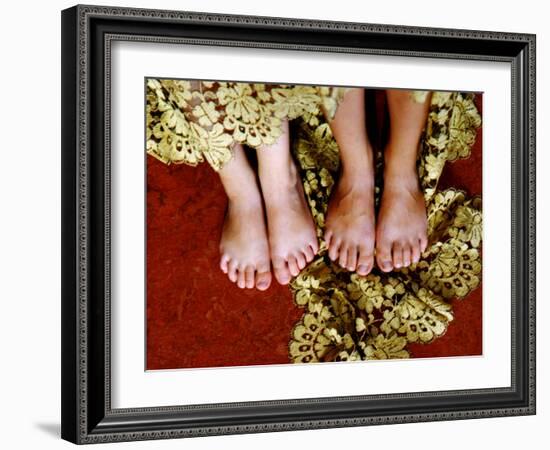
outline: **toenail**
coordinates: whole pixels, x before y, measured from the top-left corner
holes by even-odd
[[[263,287],[267,286],[267,282],[265,281],[261,281],[259,282],[258,283],[258,287]]]
[[[367,271],[367,267],[363,265],[361,265],[359,266],[357,271],[360,272],[365,272]]]

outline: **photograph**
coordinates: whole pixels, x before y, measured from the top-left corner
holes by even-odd
[[[145,78],[146,227],[146,370],[470,356],[483,355],[482,304],[482,93],[391,87],[324,86],[251,81]]]

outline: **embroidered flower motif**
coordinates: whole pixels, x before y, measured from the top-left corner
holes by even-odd
[[[452,227],[450,228],[449,233],[452,237],[457,238],[464,242],[470,242],[473,247],[478,248],[482,239],[482,217],[480,212],[468,206],[459,206],[456,211],[456,216]]]
[[[204,101],[194,107],[192,113],[194,117],[198,120],[198,124],[204,127],[211,127],[218,122],[220,115],[216,108],[216,104],[212,101]]]
[[[326,332],[326,321],[332,316],[328,308],[319,304],[317,308],[312,312],[306,313],[299,324],[293,329],[293,339],[290,344],[289,350],[291,359],[295,362],[300,362],[304,363],[311,362],[319,362],[331,347],[332,339],[329,332],[328,338]]]
[[[437,180],[442,172],[446,161],[446,159],[432,154],[426,156],[424,163],[424,176],[433,180]]]
[[[365,277],[354,274],[350,277],[352,282],[348,285],[348,290],[351,300],[356,301],[359,308],[366,311],[367,313],[371,313],[376,309],[380,309],[386,297],[385,293],[384,286],[380,281],[380,277],[371,273]]]
[[[410,95],[413,101],[417,103],[424,103],[430,93],[430,91],[413,90]]]
[[[452,104],[452,102],[453,92],[434,91],[432,95],[432,105],[433,105],[438,108],[442,108],[451,104]]]
[[[457,94],[457,100],[454,105],[449,126],[449,143],[447,149],[449,161],[453,161],[459,158],[464,158],[469,156],[471,147],[475,142],[476,130],[481,124],[481,119],[471,98],[464,98],[459,94]]]
[[[481,265],[479,261],[479,252],[474,248],[469,248],[467,244],[457,240],[452,239],[445,243],[438,243],[432,246],[428,253],[426,260],[420,261],[417,266],[420,277],[425,286],[431,289],[436,293],[440,293],[445,298],[451,298],[455,297],[462,298],[466,296],[469,292],[478,286],[480,281],[478,276],[481,271]]]
[[[407,340],[405,338],[395,335],[389,338],[388,338],[381,334],[373,338],[369,338],[366,343],[365,351],[366,359],[380,360],[389,359],[405,359],[409,358],[409,353],[405,348],[407,344]]]
[[[453,319],[451,312],[451,306],[431,292],[423,288],[414,295],[409,291],[393,310],[388,310],[384,312],[384,321],[381,326],[381,330],[388,334],[395,332],[406,337],[407,342],[419,342],[428,343],[440,336],[446,331],[448,323]]]
[[[222,125],[216,122],[211,130],[207,133],[205,149],[203,153],[206,159],[215,170],[219,170],[227,162],[232,158],[232,153],[229,149],[232,144],[231,137],[225,133]]]
[[[321,99],[318,95],[314,87],[306,86],[296,86],[289,89],[274,88],[271,93],[274,103],[273,107],[274,113],[276,117],[294,119],[306,113],[316,116],[319,112],[319,106]]]
[[[173,102],[178,107],[183,109],[187,106],[192,97],[191,84],[189,81],[177,80],[163,80],[159,83],[169,94],[169,100]],[[152,83],[157,86],[159,86],[154,82],[158,80],[151,80]]]
[[[235,119],[248,124],[257,122],[260,117],[260,105],[257,99],[251,94],[253,93],[252,88],[249,84],[243,83],[232,83],[231,86],[225,87],[220,87],[217,92],[217,95],[220,105],[225,106],[225,113]]]

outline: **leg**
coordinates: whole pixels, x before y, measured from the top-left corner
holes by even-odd
[[[241,144],[235,144],[234,149],[234,156],[218,173],[228,197],[228,206],[220,243],[220,251],[221,255],[220,266],[223,272],[227,274],[230,280],[237,283],[240,288],[251,288],[255,287],[260,290],[264,290],[268,288],[271,282],[271,278],[268,242],[261,196],[254,171],[250,166]]]
[[[334,261],[338,260],[340,266],[361,275],[367,275],[373,267],[374,242],[375,232],[373,151],[368,139],[365,123],[364,100],[364,89],[358,88],[348,91],[338,108],[335,116],[330,125],[339,147],[342,171],[341,175],[329,202],[325,231],[325,238],[329,251],[329,257]]]
[[[385,152],[384,185],[376,232],[376,256],[378,267],[387,272],[395,268],[406,267],[418,261],[427,244],[427,222],[424,198],[420,189],[416,164],[418,147],[423,127],[425,126],[430,100],[429,94],[423,103],[416,102],[411,95],[411,91],[403,90],[387,90],[387,95],[390,118],[390,136]]]
[[[318,250],[318,246],[313,219],[306,202],[301,181],[298,176],[297,169],[290,153],[288,122],[283,123],[283,133],[276,143],[270,146],[259,148],[257,152],[258,158],[258,169],[262,192],[266,207],[270,252],[275,276],[279,283],[285,284],[311,261]]]

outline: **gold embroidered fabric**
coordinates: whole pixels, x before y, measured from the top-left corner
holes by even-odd
[[[424,103],[429,95],[430,91],[426,91],[414,90],[416,91],[411,91],[410,95],[413,101],[419,103]]]
[[[293,152],[299,164],[305,191],[321,243],[321,250],[315,260],[292,281],[291,288],[296,303],[305,309],[304,315],[294,329],[289,345],[289,357],[294,363],[402,358],[409,358],[408,343],[429,343],[443,335],[454,317],[449,299],[465,297],[480,284],[481,270],[480,250],[482,231],[481,198],[467,198],[466,193],[453,189],[437,191],[437,184],[446,162],[469,157],[481,120],[471,94],[433,92],[430,110],[425,132],[420,145],[418,169],[427,207],[429,245],[418,264],[388,273],[381,272],[376,267],[368,276],[360,276],[342,269],[328,258],[322,237],[326,208],[339,166],[338,147],[326,122],[313,127],[304,122],[300,123],[293,144]],[[383,182],[377,178],[376,205],[379,200]],[[383,155],[377,154],[379,170]]]
[[[312,126],[318,125],[322,114],[331,119],[347,88],[318,86],[178,80],[147,79],[146,130],[147,152],[165,163],[183,163],[195,165],[205,160],[217,171],[231,158],[233,144],[240,143],[255,148],[272,145],[282,133],[282,120],[300,118]]]

